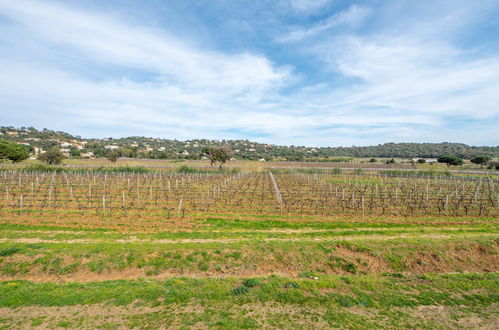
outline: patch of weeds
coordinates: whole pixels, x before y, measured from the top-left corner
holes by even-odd
[[[313,279],[311,278],[315,278],[318,276],[312,271],[304,271],[299,274],[299,277],[304,278],[308,278]]]
[[[357,304],[356,300],[352,297],[348,295],[335,295],[335,300],[340,306],[345,307],[352,307],[356,305],[358,305]]]
[[[284,284],[284,288],[289,289],[295,289],[299,288],[299,284],[295,282],[288,282]]]
[[[388,254],[384,256],[385,260],[389,263],[392,268],[397,271],[402,271],[406,269],[406,266],[403,260],[403,257],[399,255]]]
[[[208,271],[209,269],[209,265],[206,263],[202,262],[198,264],[198,266],[199,270],[204,271]]]
[[[40,326],[43,322],[45,318],[45,316],[41,316],[43,317],[37,317],[32,320],[31,326],[35,327],[36,326]]]
[[[19,253],[23,250],[19,247],[15,246],[10,246],[12,247],[3,248],[5,249],[0,250],[0,256],[2,257],[6,257],[11,256],[15,254]]]
[[[357,271],[355,264],[351,262],[347,262],[349,263],[343,264],[342,268],[346,271],[350,273],[355,274]]]
[[[260,281],[258,279],[254,279],[248,278],[250,279],[246,279],[243,281],[243,285],[250,288],[253,287],[254,287],[260,284]]]
[[[57,326],[64,328],[67,328],[71,326],[71,322],[67,320],[62,320],[58,322]]]
[[[91,261],[86,264],[86,267],[92,271],[93,272],[101,273],[106,268],[104,260],[100,259],[101,260]]]
[[[230,292],[234,295],[242,295],[248,293],[250,289],[246,286],[241,286],[237,287]]]
[[[242,257],[242,253],[238,251],[236,251],[231,253],[230,253],[225,256],[230,257],[231,257],[235,259],[236,260],[240,260]]]

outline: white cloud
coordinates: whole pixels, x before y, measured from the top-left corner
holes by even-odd
[[[244,93],[249,90],[262,92],[282,84],[289,72],[289,68],[277,68],[263,56],[245,53],[229,55],[213,51],[196,49],[166,33],[137,27],[93,13],[78,12],[59,5],[24,0],[20,1],[0,2],[0,13],[20,24],[33,35],[55,47],[70,47],[70,51],[90,60],[107,65],[117,65],[148,70],[168,81],[190,89],[219,88],[228,94]]]
[[[307,28],[295,28],[287,35],[278,39],[280,42],[296,42],[308,37],[314,36],[325,31],[338,26],[357,26],[363,22],[370,14],[371,10],[365,7],[360,7],[356,5],[352,5],[347,9],[331,16],[325,20],[315,24],[311,27]]]
[[[311,13],[321,9],[326,6],[332,1],[329,0],[290,0],[289,3],[292,9],[300,13]]]

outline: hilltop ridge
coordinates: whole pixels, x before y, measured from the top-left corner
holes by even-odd
[[[166,159],[199,159],[203,147],[211,145],[229,145],[234,151],[234,157],[238,159],[255,160],[261,159],[270,160],[309,161],[331,161],[339,157],[369,157],[392,158],[432,158],[448,154],[454,155],[462,158],[470,158],[481,155],[486,155],[490,157],[499,157],[499,146],[470,146],[465,144],[445,142],[439,143],[387,143],[374,146],[326,147],[284,146],[254,142],[247,140],[220,140],[196,139],[183,141],[168,139],[134,136],[118,138],[85,138],[65,132],[46,129],[39,130],[32,127],[25,127],[17,128],[10,126],[1,126],[0,131],[0,138],[22,144],[32,153],[36,154],[53,147],[59,147],[68,155],[76,157],[104,157],[109,149],[119,149],[124,157],[137,158]]]

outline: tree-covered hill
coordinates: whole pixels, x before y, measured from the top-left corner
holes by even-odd
[[[163,159],[201,159],[203,147],[214,145],[228,145],[234,152],[234,157],[238,159],[259,160],[257,159],[273,160],[318,161],[341,157],[406,158],[434,158],[444,155],[452,155],[463,158],[469,159],[476,156],[485,155],[494,158],[499,157],[499,146],[471,146],[459,143],[389,143],[373,146],[355,147],[323,147],[283,146],[253,142],[246,140],[218,140],[197,139],[185,141],[143,137],[106,138],[100,139],[84,138],[64,132],[48,130],[49,129],[38,130],[32,127],[25,128],[0,127],[0,138],[23,144],[29,152],[36,153],[55,147],[59,147],[68,154],[75,157],[82,156],[104,157],[110,149],[117,149],[123,157]]]

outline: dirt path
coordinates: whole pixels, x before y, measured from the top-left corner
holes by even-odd
[[[499,237],[499,233],[468,233],[450,234],[428,233],[413,233],[411,234],[387,235],[379,235],[375,234],[369,235],[322,237],[318,237],[312,238],[308,237],[298,238],[256,238],[252,237],[248,238],[220,238],[214,239],[210,238],[204,239],[199,238],[193,239],[139,239],[135,237],[131,237],[126,239],[79,239],[57,240],[34,238],[17,238],[13,239],[5,238],[0,239],[0,243],[42,243],[65,244],[87,244],[110,243],[118,243],[122,244],[131,243],[158,244],[196,243],[225,243],[251,241],[333,241],[338,240],[342,241],[346,240],[350,241],[361,240],[386,240],[412,238],[447,239],[457,237]]]

